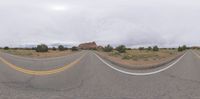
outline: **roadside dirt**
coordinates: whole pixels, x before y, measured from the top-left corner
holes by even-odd
[[[0,50],[3,52],[15,55],[23,56],[23,57],[38,58],[44,58],[57,57],[69,55],[75,53],[77,53],[70,50],[62,51],[57,51],[59,50],[55,51],[50,50],[47,52],[37,52],[33,50],[14,50],[10,49],[12,50]]]
[[[135,51],[138,52],[131,55],[130,51],[128,54],[129,57],[129,55],[131,56],[127,59],[126,57],[124,60],[124,56],[126,55],[121,54],[123,55],[112,55],[112,53],[102,52],[98,52],[99,55],[104,58],[109,60],[114,63],[127,68],[136,69],[141,69],[152,68],[163,64],[171,61],[177,58],[183,54],[183,51],[182,53],[178,52],[172,52],[174,53],[169,52],[169,53],[165,51],[155,52],[157,53],[153,52],[150,52],[146,53],[145,51],[146,56],[150,56],[148,57],[140,57],[139,53],[140,54],[144,54],[144,52],[141,52]],[[127,56],[127,53],[126,54]]]

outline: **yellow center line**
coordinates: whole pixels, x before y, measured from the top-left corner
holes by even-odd
[[[82,56],[76,60],[72,62],[71,63],[59,68],[50,70],[39,71],[35,70],[25,69],[15,65],[9,62],[3,58],[1,56],[0,59],[1,61],[13,69],[20,72],[31,75],[37,75],[41,76],[44,75],[48,75],[58,73],[63,71],[73,66],[79,62],[85,55]]]

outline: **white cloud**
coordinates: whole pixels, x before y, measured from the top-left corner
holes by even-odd
[[[171,0],[83,0],[55,0],[57,1],[51,0],[28,0],[5,0],[0,1],[0,46],[4,46],[7,45],[12,46],[16,46],[24,44],[53,43],[62,43],[75,42],[76,44],[80,42],[91,41],[96,41],[100,44],[104,44],[104,45],[109,43],[114,45],[121,44],[125,44],[128,46],[140,46],[157,45],[165,47],[166,46],[176,46],[182,44],[195,45],[200,43],[198,36],[200,32],[200,18],[200,1],[196,0],[175,0],[177,1]]]

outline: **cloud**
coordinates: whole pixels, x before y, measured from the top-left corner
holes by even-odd
[[[55,43],[72,43],[77,44],[81,42],[95,41],[99,44],[105,45],[107,44],[111,44],[115,46],[119,44],[124,44],[131,47],[157,45],[164,47],[172,46],[176,46],[184,44],[192,45],[196,45],[200,44],[200,41],[198,37],[200,30],[200,21],[199,19],[200,15],[199,11],[200,7],[200,2],[196,0],[190,0],[192,1],[184,0],[161,0],[163,1],[157,0],[110,0],[67,0],[42,0],[44,1],[38,0],[17,0],[7,0],[5,1],[0,1],[0,46],[17,46],[25,44],[35,44],[44,43],[48,44]]]

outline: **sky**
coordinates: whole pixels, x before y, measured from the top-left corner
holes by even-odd
[[[75,45],[84,42],[96,41],[98,45],[105,45],[110,44],[115,46],[123,44],[129,47],[150,46],[157,45],[161,47],[174,47],[185,44],[191,46],[200,45],[200,0],[0,0],[0,46],[9,46],[13,47],[18,46],[39,44],[43,43],[46,44],[53,44],[58,43],[62,44]]]

